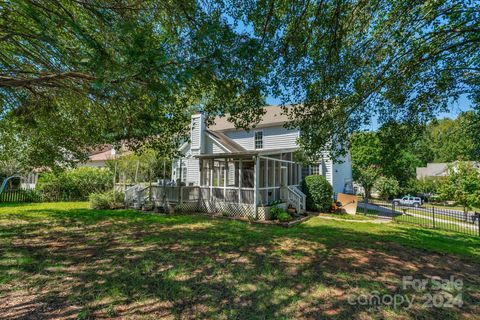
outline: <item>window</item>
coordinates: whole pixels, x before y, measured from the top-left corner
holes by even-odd
[[[177,168],[176,172],[174,172],[174,175],[177,177],[175,178],[181,181],[179,182],[186,182],[187,178],[187,165],[182,161]]]
[[[318,167],[322,164],[317,164],[312,166],[311,167],[311,174],[314,175],[319,175],[320,173],[320,167]]]
[[[255,131],[254,140],[255,149],[263,149],[263,131]]]

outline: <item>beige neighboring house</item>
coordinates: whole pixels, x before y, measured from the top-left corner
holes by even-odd
[[[77,164],[80,167],[97,167],[101,168],[106,167],[106,164],[108,160],[114,159],[114,158],[116,154],[116,150],[110,145],[108,145],[103,147],[95,150],[90,153],[89,158],[86,162]]]
[[[448,170],[449,166],[453,166],[454,167],[457,165],[458,161],[454,161],[456,162],[446,163],[428,163],[426,167],[417,167],[416,170],[416,175],[417,179],[422,179],[432,177],[443,177],[448,175]],[[472,161],[471,163],[480,173],[480,162],[476,162]]]

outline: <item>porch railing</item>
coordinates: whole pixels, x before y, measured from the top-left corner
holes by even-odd
[[[306,208],[306,195],[296,186],[287,186],[285,189],[286,193],[287,194],[283,197],[286,198],[288,204],[291,205],[296,208],[298,212],[302,213],[305,212]]]
[[[202,193],[202,198],[206,200],[215,201],[219,201],[229,203],[254,204],[254,188],[243,188],[239,189],[238,187],[201,187]]]

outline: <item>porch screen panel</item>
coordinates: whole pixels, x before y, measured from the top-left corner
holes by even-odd
[[[213,164],[213,186],[220,187],[224,187],[225,171],[225,162],[223,161],[219,161],[215,160]]]
[[[259,190],[259,194],[260,198],[259,200],[260,204],[264,204],[268,203],[267,190]]]
[[[267,183],[267,187],[273,187],[274,185],[275,165],[275,161],[271,160],[266,160],[267,162],[268,178]]]
[[[201,185],[204,186],[209,186],[210,184],[210,174],[211,160],[204,160],[202,161],[201,174]]]
[[[243,160],[242,163],[242,188],[253,188],[254,186],[254,162],[252,161]]]
[[[259,179],[259,187],[261,188],[266,186],[266,159],[261,158],[260,161]]]
[[[238,201],[238,189],[228,189],[226,190],[225,191],[225,200],[226,202],[237,203]]]
[[[279,187],[281,182],[280,180],[281,174],[281,169],[282,165],[281,162],[277,161],[273,161],[275,162],[275,182],[274,186],[277,187]]]
[[[227,178],[226,185],[228,187],[237,187],[239,186],[239,182],[238,178],[239,174],[239,161],[237,160],[229,160],[227,164],[227,169],[226,180]]]
[[[241,191],[242,203],[253,204],[254,202],[254,190],[244,190],[242,189]]]

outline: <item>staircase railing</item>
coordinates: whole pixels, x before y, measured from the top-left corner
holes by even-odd
[[[288,186],[287,189],[287,198],[288,204],[290,204],[297,209],[298,212],[302,213],[306,211],[306,196],[298,187],[294,186]]]

